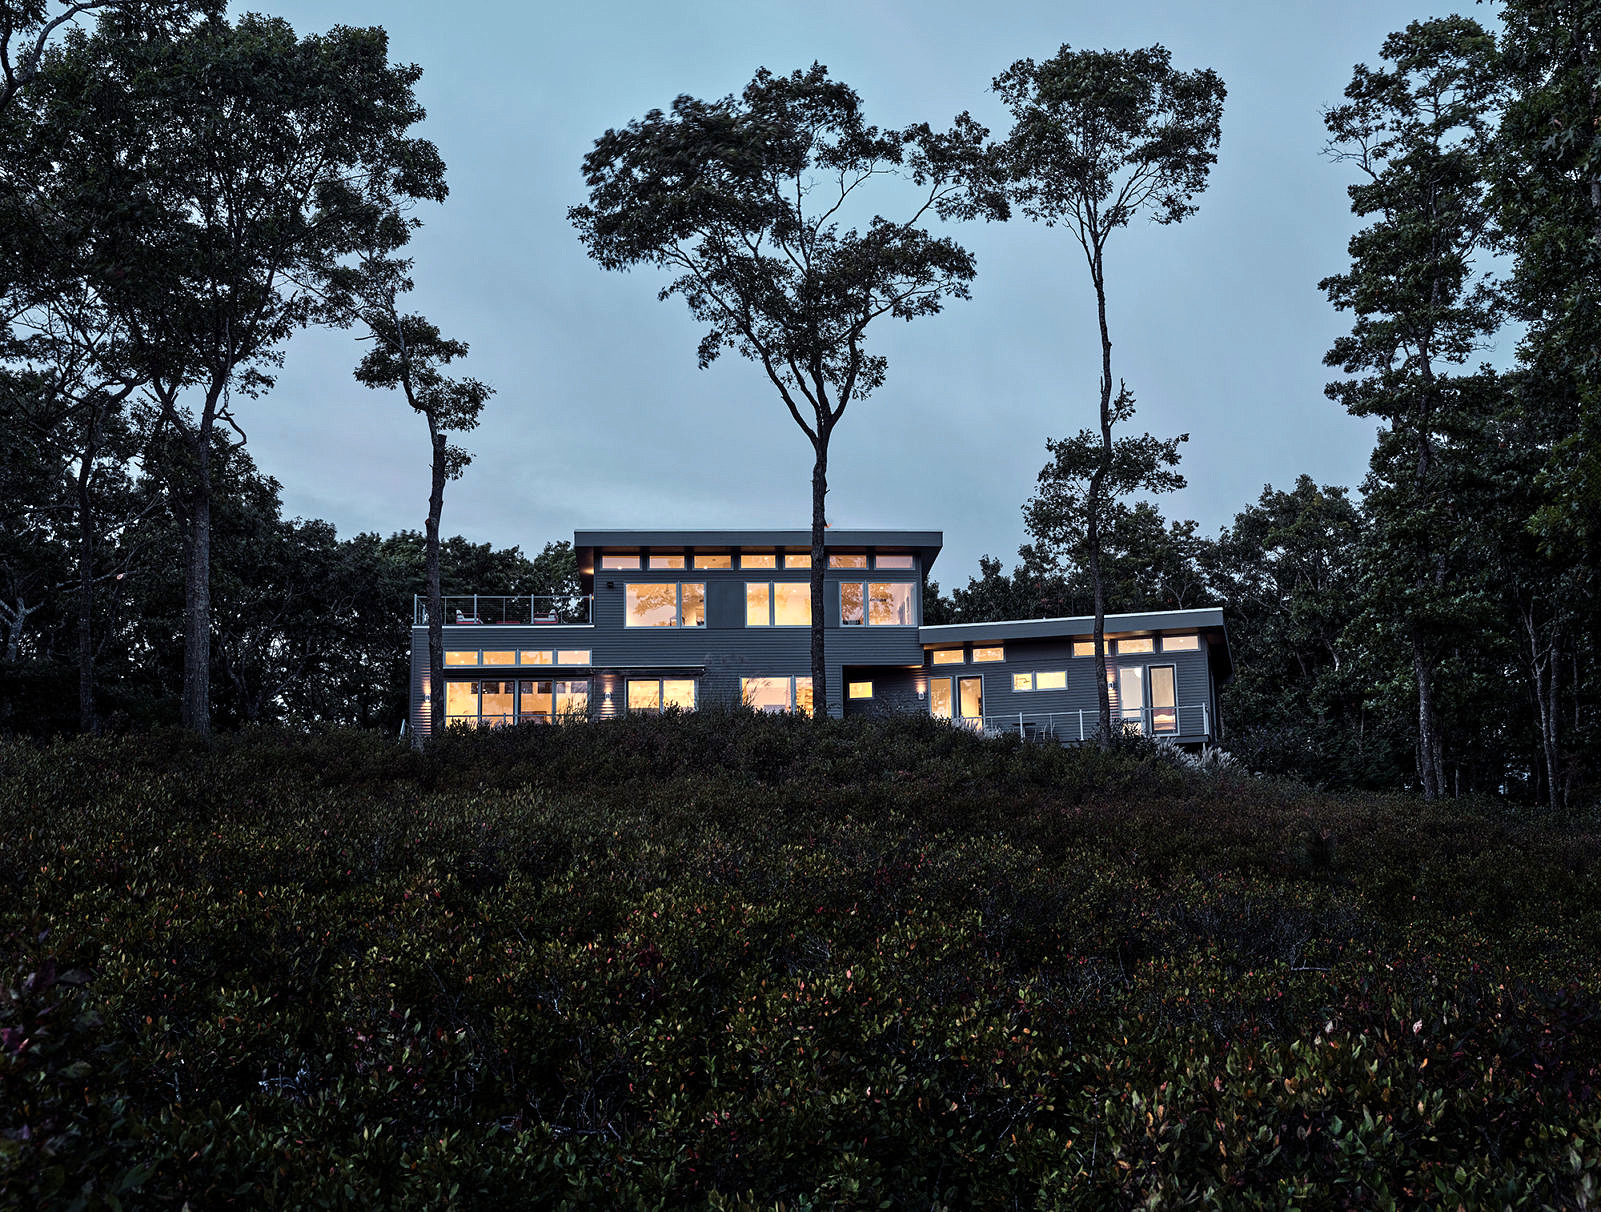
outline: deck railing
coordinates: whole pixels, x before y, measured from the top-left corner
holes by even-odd
[[[537,595],[502,596],[488,595],[448,595],[443,598],[444,613],[443,622],[447,625],[584,625],[592,623],[593,596]],[[427,599],[422,595],[414,595],[414,626],[427,625]]]
[[[1074,742],[1094,739],[1098,726],[1098,712],[1093,709],[1053,712],[1021,712],[961,718],[952,721],[962,726],[987,733],[1017,733],[1028,739]],[[1121,727],[1126,732],[1159,738],[1211,737],[1209,706],[1205,703],[1174,707],[1113,710],[1113,728]]]

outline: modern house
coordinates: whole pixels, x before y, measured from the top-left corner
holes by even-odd
[[[478,725],[596,719],[717,703],[745,704],[765,711],[815,710],[810,673],[810,533],[804,530],[585,530],[574,534],[581,595],[577,602],[523,597],[450,597],[445,600],[445,705],[447,721]],[[829,530],[826,537],[824,616],[829,715],[922,712],[976,729],[1076,742],[1094,735],[1097,716],[1091,618],[922,626],[922,586],[943,545],[939,531]],[[1108,679],[1115,718],[1128,729],[1191,746],[1214,740],[1218,730],[1217,690],[1233,670],[1220,608],[1106,616]],[[410,723],[418,735],[428,734],[430,694],[425,603],[414,603]]]

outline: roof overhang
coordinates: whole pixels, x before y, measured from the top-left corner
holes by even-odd
[[[1209,657],[1219,682],[1228,680],[1233,669],[1222,608],[1209,607],[1186,610],[1109,614],[1104,617],[1104,633],[1109,636],[1124,636],[1173,631],[1199,631],[1218,641],[1208,645]],[[1003,642],[1007,640],[1040,640],[1086,638],[1094,633],[1094,616],[1073,617],[925,626],[919,628],[920,642],[926,647],[965,642]]]
[[[763,530],[626,530],[577,530],[574,535],[574,547],[581,570],[595,571],[594,553],[646,550],[673,552],[689,549],[810,549],[812,535],[809,529]],[[825,532],[825,550],[872,548],[887,551],[916,552],[925,575],[943,546],[943,531],[873,530],[830,529]]]

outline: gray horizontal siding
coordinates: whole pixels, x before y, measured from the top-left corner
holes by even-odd
[[[1071,657],[1070,641],[1064,640],[1006,641],[1004,661],[935,666],[930,662],[927,677],[982,676],[986,716],[1057,714],[1075,717],[1083,711],[1086,734],[1094,732],[1099,713],[1093,657]],[[1114,713],[1120,710],[1116,672],[1122,668],[1170,665],[1175,667],[1175,695],[1179,708],[1180,739],[1200,739],[1215,732],[1211,674],[1205,648],[1199,651],[1107,657],[1107,666],[1114,676],[1109,692]],[[1064,690],[1013,690],[1013,675],[1017,673],[1064,671],[1067,684]],[[1070,721],[1058,719],[1059,732]],[[1203,733],[1202,705],[1208,732]]]

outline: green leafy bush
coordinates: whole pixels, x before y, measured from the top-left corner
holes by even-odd
[[[447,736],[420,756],[371,734],[248,732],[203,744],[177,733],[0,747],[0,972],[0,1206],[571,1208],[1585,1207],[1601,1198],[1601,835],[1593,823],[1520,817],[1491,802],[1439,806],[1379,796],[1327,796],[1230,772],[1189,773],[1149,746],[1108,754],[984,739],[928,721],[828,722],[708,712],[685,717]]]

